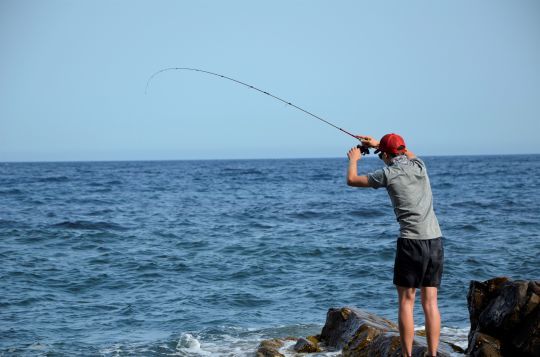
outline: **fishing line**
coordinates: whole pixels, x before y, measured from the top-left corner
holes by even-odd
[[[326,120],[321,117],[310,112],[290,102],[263,90],[249,84],[233,78],[220,74],[200,69],[195,68],[177,67],[172,67],[168,68],[165,68],[158,71],[151,75],[147,82],[145,90],[145,95],[146,95],[150,84],[154,77],[163,72],[174,70],[180,70],[193,71],[207,74],[229,80],[252,89],[269,96],[301,111],[331,126],[354,138],[359,140],[359,138],[346,130],[341,128]]]

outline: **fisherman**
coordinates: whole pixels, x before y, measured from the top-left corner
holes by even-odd
[[[349,186],[360,187],[387,188],[400,229],[395,258],[393,281],[397,289],[399,306],[398,313],[398,322],[403,356],[411,356],[414,336],[413,310],[415,301],[416,288],[420,288],[422,305],[424,313],[429,356],[436,356],[440,337],[440,315],[437,302],[437,295],[441,280],[444,259],[442,235],[437,219],[434,213],[431,187],[424,162],[407,149],[402,137],[394,133],[383,136],[380,142],[369,136],[357,136],[363,147],[374,148],[386,165],[386,167],[360,177],[357,172],[357,164],[362,156],[359,147],[352,148],[348,153],[349,160],[347,182]]]

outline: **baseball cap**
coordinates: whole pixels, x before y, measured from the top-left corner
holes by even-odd
[[[394,133],[390,133],[383,136],[380,141],[378,149],[374,152],[377,153],[382,152],[394,154],[402,153],[406,148],[404,140],[400,135]]]

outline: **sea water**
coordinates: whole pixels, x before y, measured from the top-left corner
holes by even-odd
[[[397,297],[391,278],[398,227],[386,190],[349,188],[345,183],[346,159],[314,159],[122,162],[5,163],[0,168],[0,355],[57,356],[65,355],[100,356],[144,355],[153,356],[252,356],[262,338],[315,335],[321,331],[329,307],[356,306],[395,321]],[[444,337],[466,347],[469,324],[466,297],[470,280],[483,280],[502,275],[515,279],[539,279],[540,263],[540,155],[490,156],[424,157],[432,183],[435,210],[444,234],[445,268],[439,298]],[[382,161],[369,157],[359,162],[360,174],[382,167]],[[415,313],[415,324],[420,328],[424,323],[419,301]]]

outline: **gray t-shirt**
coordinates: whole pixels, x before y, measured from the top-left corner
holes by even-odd
[[[376,188],[385,187],[391,199],[395,214],[400,226],[400,238],[417,239],[431,239],[443,236],[433,209],[433,202],[430,184],[425,164],[421,159],[417,158],[409,160],[405,155],[401,155],[392,159],[392,164],[384,168],[368,174],[368,180],[371,187]]]

